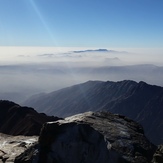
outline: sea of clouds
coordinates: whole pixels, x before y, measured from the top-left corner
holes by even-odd
[[[80,83],[85,82],[89,80],[102,80],[106,81],[108,80],[112,81],[127,80],[144,81],[150,84],[153,84],[163,86],[163,49],[142,49],[100,48],[62,47],[0,47],[0,89],[1,87],[0,98],[3,99],[8,99],[20,103],[30,96],[42,92],[50,92],[69,86]]]

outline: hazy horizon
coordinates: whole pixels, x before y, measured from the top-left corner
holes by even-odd
[[[45,92],[51,92],[59,89],[91,80],[114,81],[126,80],[143,81],[152,84],[163,86],[163,78],[160,76],[163,72],[163,66],[161,57],[162,49],[130,49],[118,48],[120,49],[105,48],[71,47],[28,47],[0,47],[1,54],[0,57],[0,64],[1,82],[0,80],[1,92],[0,96],[2,99],[5,98],[14,99],[19,102],[30,96],[34,94]],[[156,56],[153,54],[157,52]]]
[[[97,1],[99,0],[84,0],[80,1],[72,0],[64,0],[60,1],[56,0],[23,0],[11,1],[7,0],[1,1],[0,10],[0,89],[0,98],[15,98],[20,101],[33,94],[41,92],[49,92],[75,84],[85,82],[89,80],[110,80],[114,81],[123,80],[127,80],[144,81],[148,83],[163,86],[163,26],[162,16],[163,14],[163,1],[143,0],[132,1],[128,0],[121,1],[109,0]]]
[[[163,48],[117,48],[85,47],[44,47],[18,46],[0,46],[0,63],[1,65],[6,64],[16,64],[31,63],[62,62],[76,62],[89,61],[87,62],[97,61],[108,58],[118,58],[124,62],[124,63],[129,65],[132,64],[154,64],[159,66],[163,66]],[[103,51],[99,52],[95,50],[102,49],[109,50],[104,52]],[[88,51],[88,50],[92,50],[93,51]]]

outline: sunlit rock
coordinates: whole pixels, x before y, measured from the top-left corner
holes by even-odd
[[[37,136],[12,136],[4,134],[0,134],[0,162],[5,163],[3,162],[9,163],[13,163],[15,159],[15,157],[19,156],[22,153],[26,150],[30,148],[34,144],[37,142],[38,138]]]
[[[153,144],[150,143],[144,135],[143,129],[140,125],[129,119],[123,116],[118,115],[114,115],[110,113],[99,112],[95,113],[91,112],[87,112],[83,114],[79,114],[71,117],[66,118],[65,120],[61,120],[44,124],[39,140],[40,149],[39,152],[39,163],[49,163],[53,162],[58,163],[78,163],[82,162],[87,163],[121,163],[125,162],[134,163],[147,163],[151,161],[156,148]]]

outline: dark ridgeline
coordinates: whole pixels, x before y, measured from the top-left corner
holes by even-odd
[[[55,121],[59,119],[58,117],[50,116],[45,115],[47,114],[42,113],[38,113],[32,108],[26,107],[22,107],[15,103],[13,102],[0,100],[0,133],[3,133],[13,135],[35,135],[39,135],[42,126],[45,122],[54,121]]]
[[[96,81],[89,81],[85,83],[76,85],[66,88],[47,94],[35,96],[23,103],[28,106],[34,107],[37,111],[41,112],[45,112],[46,114],[59,116],[60,117],[65,117],[79,113],[82,113],[88,111],[93,111],[104,110],[124,115],[138,122],[143,125],[145,132],[147,136],[153,143],[158,144],[163,143],[163,131],[162,133],[163,125],[163,88],[158,86],[148,84],[144,82],[139,82],[139,83],[132,81],[127,80],[118,82],[114,82],[106,81],[108,82]]]

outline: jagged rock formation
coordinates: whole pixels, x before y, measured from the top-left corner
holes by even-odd
[[[139,82],[139,83],[132,81],[125,80],[125,81],[116,82],[112,82],[108,81],[107,82],[97,81],[91,81],[81,84],[70,87],[56,91],[48,94],[40,95],[40,97],[36,97],[28,100],[25,104],[31,106],[35,108],[40,112],[45,112],[46,114],[55,115],[62,117],[64,117],[84,112],[89,111],[107,110],[113,113],[116,113],[124,115],[138,122],[143,125],[145,132],[147,136],[153,143],[158,144],[163,143],[163,132],[161,132],[163,127],[163,88],[158,86],[150,85],[143,82]]]
[[[158,148],[155,153],[153,157],[152,163],[163,163],[163,145],[159,145]]]
[[[32,108],[26,107],[22,107],[17,104],[13,103],[15,102],[6,101],[2,101],[1,99],[0,104],[0,132],[3,133],[13,135],[39,135],[42,125],[46,122],[50,121],[54,121],[59,119],[58,117],[50,116],[48,116],[42,113],[38,113]]]
[[[3,163],[13,163],[15,159],[15,157],[19,156],[21,153],[28,149],[36,143],[38,139],[38,137],[34,136],[13,136],[0,133],[0,162]]]
[[[144,135],[143,128],[137,123],[123,116],[118,115],[114,115],[110,113],[102,112],[92,113],[94,112],[85,112],[87,113],[77,115],[61,120],[54,122],[45,123],[42,129],[39,139],[39,152],[37,156],[38,163],[49,163],[53,162],[58,163],[78,163],[82,162],[87,163],[137,163],[150,163],[153,155],[157,147],[150,143]],[[22,153],[21,157],[17,158],[15,163],[21,163],[24,158]],[[35,162],[31,158],[30,162]],[[27,154],[28,153],[32,154],[28,150]]]
[[[40,144],[36,143],[32,145],[19,155],[15,157],[14,163],[38,163],[38,158],[39,152],[38,154],[39,150],[39,145]]]

